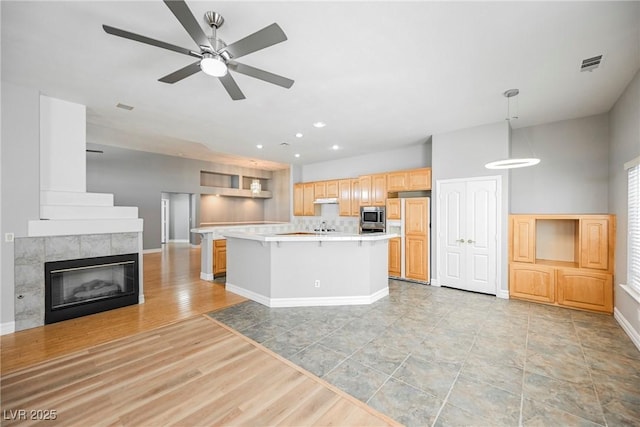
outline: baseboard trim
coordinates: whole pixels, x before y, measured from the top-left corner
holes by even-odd
[[[362,305],[370,304],[389,295],[388,286],[368,296],[321,297],[289,298],[270,298],[239,287],[227,282],[225,288],[229,291],[250,299],[269,307],[276,307],[280,308],[287,307],[320,306]]]
[[[625,332],[630,338],[636,347],[640,350],[640,332],[636,331],[630,323],[616,307],[614,310],[614,317],[619,324]]]
[[[212,273],[207,273],[201,272],[200,274],[200,278],[201,280],[212,281],[214,280],[214,274]]]
[[[15,331],[15,321],[10,322],[1,323],[0,326],[0,335],[4,335],[12,333],[16,332]]]
[[[510,298],[508,290],[498,290],[497,294],[496,295],[497,298],[505,299],[509,299]]]
[[[154,248],[150,249],[145,249],[143,250],[143,254],[147,254],[154,253],[162,252],[162,248]]]
[[[430,284],[431,286],[440,287],[441,287],[441,286],[438,281],[438,279],[434,278],[432,278]]]
[[[170,239],[169,242],[172,243],[190,243],[190,240],[186,239]]]

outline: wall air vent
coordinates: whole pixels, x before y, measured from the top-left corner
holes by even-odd
[[[602,54],[591,58],[585,59],[582,62],[580,71],[582,72],[587,71],[591,71],[598,67],[600,65],[602,58]]]

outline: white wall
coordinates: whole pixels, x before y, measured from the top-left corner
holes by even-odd
[[[627,232],[628,228],[627,219],[628,215],[627,194],[627,173],[623,168],[624,163],[640,156],[640,70],[618,100],[610,112],[610,147],[609,170],[610,175],[609,184],[609,211],[617,216],[615,279],[615,302],[616,318],[622,317],[629,327],[635,331],[636,345],[640,345],[640,304],[618,285],[627,283]]]
[[[426,167],[431,166],[431,140],[423,144],[358,156],[303,165],[298,179],[293,182],[305,182],[334,179],[355,178],[362,175],[406,169]]]
[[[28,220],[39,220],[39,193],[40,189],[39,170],[39,94],[37,90],[29,89],[2,82],[1,104],[2,124],[1,132],[2,154],[1,172],[2,178],[2,185],[1,189],[2,205],[1,241],[2,249],[0,304],[0,320],[3,330],[14,322],[14,244],[3,241],[6,233],[14,233],[16,237],[26,237]]]
[[[433,136],[432,165],[432,187],[431,228],[432,232],[431,253],[431,270],[432,278],[437,278],[437,227],[436,214],[438,207],[436,184],[438,180],[449,179],[467,178],[498,175],[502,177],[502,209],[499,213],[502,223],[501,233],[502,237],[500,246],[501,252],[500,290],[504,291],[508,290],[507,273],[507,262],[508,197],[509,181],[508,172],[502,171],[485,169],[484,165],[491,161],[507,158],[509,151],[510,127],[508,122],[504,121],[499,123],[484,125]]]
[[[510,172],[510,213],[587,214],[608,213],[609,169],[609,115],[605,114],[551,123],[512,130],[511,148],[513,157],[530,157],[534,154],[541,159],[541,163],[533,167],[514,169]]]

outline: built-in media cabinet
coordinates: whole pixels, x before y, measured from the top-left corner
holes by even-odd
[[[613,287],[615,232],[616,224],[614,215],[519,215],[510,215],[509,232],[509,291],[510,297],[548,304],[608,313],[613,313]]]

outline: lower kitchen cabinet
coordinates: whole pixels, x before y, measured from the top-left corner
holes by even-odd
[[[406,269],[405,274],[406,278],[421,281],[428,281],[428,270],[427,265],[428,251],[427,240],[426,236],[421,236],[405,235],[405,242],[406,249],[405,254],[405,262]]]
[[[226,240],[220,239],[222,240],[214,240],[214,249],[213,272],[214,276],[221,274],[226,274]]]
[[[611,274],[602,273],[587,271],[583,269],[558,269],[556,274],[557,286],[557,300],[558,304],[566,306],[590,310],[600,311],[610,313],[613,311],[613,282]]]
[[[509,278],[510,288],[510,296],[543,302],[552,303],[555,301],[555,271],[552,267],[540,265],[523,263],[512,263],[510,266]]]
[[[389,239],[389,246],[388,250],[389,258],[388,264],[389,276],[400,277],[401,275],[401,237],[396,237]]]

